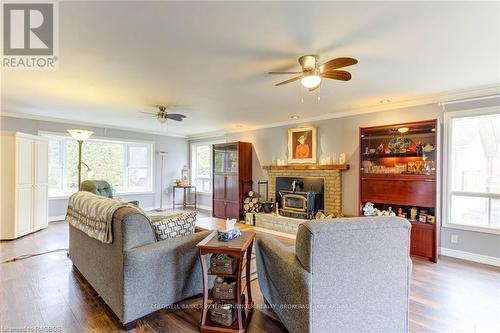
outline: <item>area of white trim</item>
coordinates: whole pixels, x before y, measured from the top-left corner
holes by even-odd
[[[468,99],[480,97],[500,94],[500,85],[495,84],[476,89],[460,90],[443,93],[439,94],[424,96],[420,98],[404,101],[358,108],[342,110],[314,117],[301,118],[294,120],[289,120],[281,122],[277,122],[259,126],[246,127],[239,129],[227,131],[217,131],[185,136],[189,140],[193,140],[208,139],[212,137],[222,137],[230,133],[236,133],[276,127],[288,125],[292,125],[330,119],[341,118],[357,115],[392,110],[430,104],[441,104],[464,99]]]
[[[125,127],[100,123],[84,121],[80,121],[60,118],[47,116],[28,114],[29,113],[6,111],[1,111],[0,116],[3,116],[16,118],[36,120],[43,121],[55,122],[67,124],[83,126],[94,127],[105,129],[110,129],[150,134],[162,136],[186,138],[186,135],[176,133],[155,131],[153,130],[140,129],[131,127]]]
[[[210,206],[202,205],[198,205],[197,203],[197,209],[200,209],[210,211],[212,210],[212,207]]]
[[[48,222],[54,222],[63,221],[65,219],[65,215],[60,215],[56,216],[49,216],[48,218]]]
[[[346,117],[356,115],[390,110],[415,106],[437,103],[447,103],[453,101],[491,95],[500,94],[500,85],[494,84],[470,89],[458,90],[424,96],[410,100],[359,108],[347,109],[329,113],[319,116],[266,124],[261,126],[246,127],[236,130],[227,131],[223,130],[218,131],[201,133],[190,135],[184,135],[176,133],[169,133],[125,127],[106,125],[99,123],[79,121],[65,119],[31,114],[23,112],[4,111],[0,112],[1,116],[48,121],[87,126],[120,130],[174,137],[181,137],[190,140],[206,139],[218,137],[222,138],[229,133],[235,133],[302,123],[330,119]],[[17,107],[11,106],[7,106],[2,109],[14,109]]]
[[[500,229],[488,228],[475,226],[456,224],[445,222],[447,221],[443,219],[444,223],[443,221],[442,227],[445,228],[470,231],[477,232],[500,235]]]
[[[451,152],[450,145],[452,134],[452,130],[450,126],[451,122],[454,118],[458,118],[470,116],[477,116],[493,114],[499,112],[500,108],[499,106],[494,106],[492,107],[487,107],[470,110],[470,109],[444,113],[444,126],[443,149],[443,158],[442,187],[443,191],[442,198],[442,227],[456,229],[494,234],[500,234],[500,229],[486,228],[475,226],[462,225],[454,223],[450,223],[450,205],[452,189],[451,188],[451,183],[449,179],[450,170]],[[477,193],[468,193],[472,196],[477,196]],[[494,194],[488,194],[492,196],[497,196]]]
[[[117,192],[113,193],[114,197],[126,196],[126,197],[130,196],[141,195],[153,195],[156,193],[153,191],[141,191],[139,192]],[[52,200],[64,200],[69,199],[69,197],[74,193],[67,193],[69,194],[64,194],[52,196],[49,196],[49,201]]]
[[[500,258],[484,255],[463,251],[446,248],[440,247],[440,254],[444,256],[452,257],[479,263],[500,267]]]
[[[111,142],[122,143],[128,143],[151,144],[154,151],[155,141],[150,140],[130,139],[117,137],[103,136],[93,135],[87,140],[91,141],[94,140]],[[71,135],[67,132],[48,131],[42,130],[38,130],[38,136],[42,136],[48,140],[47,136],[65,137],[71,139]]]

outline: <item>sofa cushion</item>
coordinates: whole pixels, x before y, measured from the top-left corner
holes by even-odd
[[[197,214],[196,210],[189,212],[185,212],[168,216],[150,216],[151,222],[152,227],[155,232],[157,240],[162,240],[193,234],[195,230],[195,225]]]

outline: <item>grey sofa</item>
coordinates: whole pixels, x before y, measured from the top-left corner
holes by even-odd
[[[411,261],[409,257],[409,236],[411,225],[406,219],[392,217],[367,217],[309,221],[299,225],[295,247],[288,247],[277,241],[271,236],[259,234],[256,243],[258,281],[265,300],[269,303],[288,330],[293,333],[315,332],[408,332],[408,320]]]
[[[70,225],[69,229],[69,255],[74,265],[92,286],[124,325],[128,324],[141,317],[172,304],[201,293],[203,287],[201,268],[198,257],[196,244],[207,236],[210,232],[201,232],[190,235],[157,242],[154,233],[147,218],[135,210],[129,207],[117,209],[114,215],[112,224],[113,232],[113,243],[105,244],[89,236]]]

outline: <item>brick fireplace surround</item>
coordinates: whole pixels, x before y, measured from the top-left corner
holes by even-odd
[[[338,213],[342,212],[342,172],[349,169],[349,164],[336,164],[334,165],[300,165],[272,166],[264,166],[263,169],[267,171],[268,177],[268,195],[270,199],[275,197],[276,183],[276,177],[319,177],[324,178],[324,205],[326,213]],[[288,233],[295,234],[298,226],[303,220],[277,216],[270,214],[258,213],[255,220],[256,226]]]

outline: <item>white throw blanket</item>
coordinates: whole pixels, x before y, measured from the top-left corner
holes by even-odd
[[[104,243],[112,243],[113,239],[112,230],[112,223],[113,215],[119,208],[126,207],[132,207],[147,217],[143,210],[134,205],[128,203],[121,199],[111,199],[93,194],[89,192],[81,191],[72,195],[69,200],[67,212],[65,220],[74,227],[85,233],[89,236],[98,240]]]

